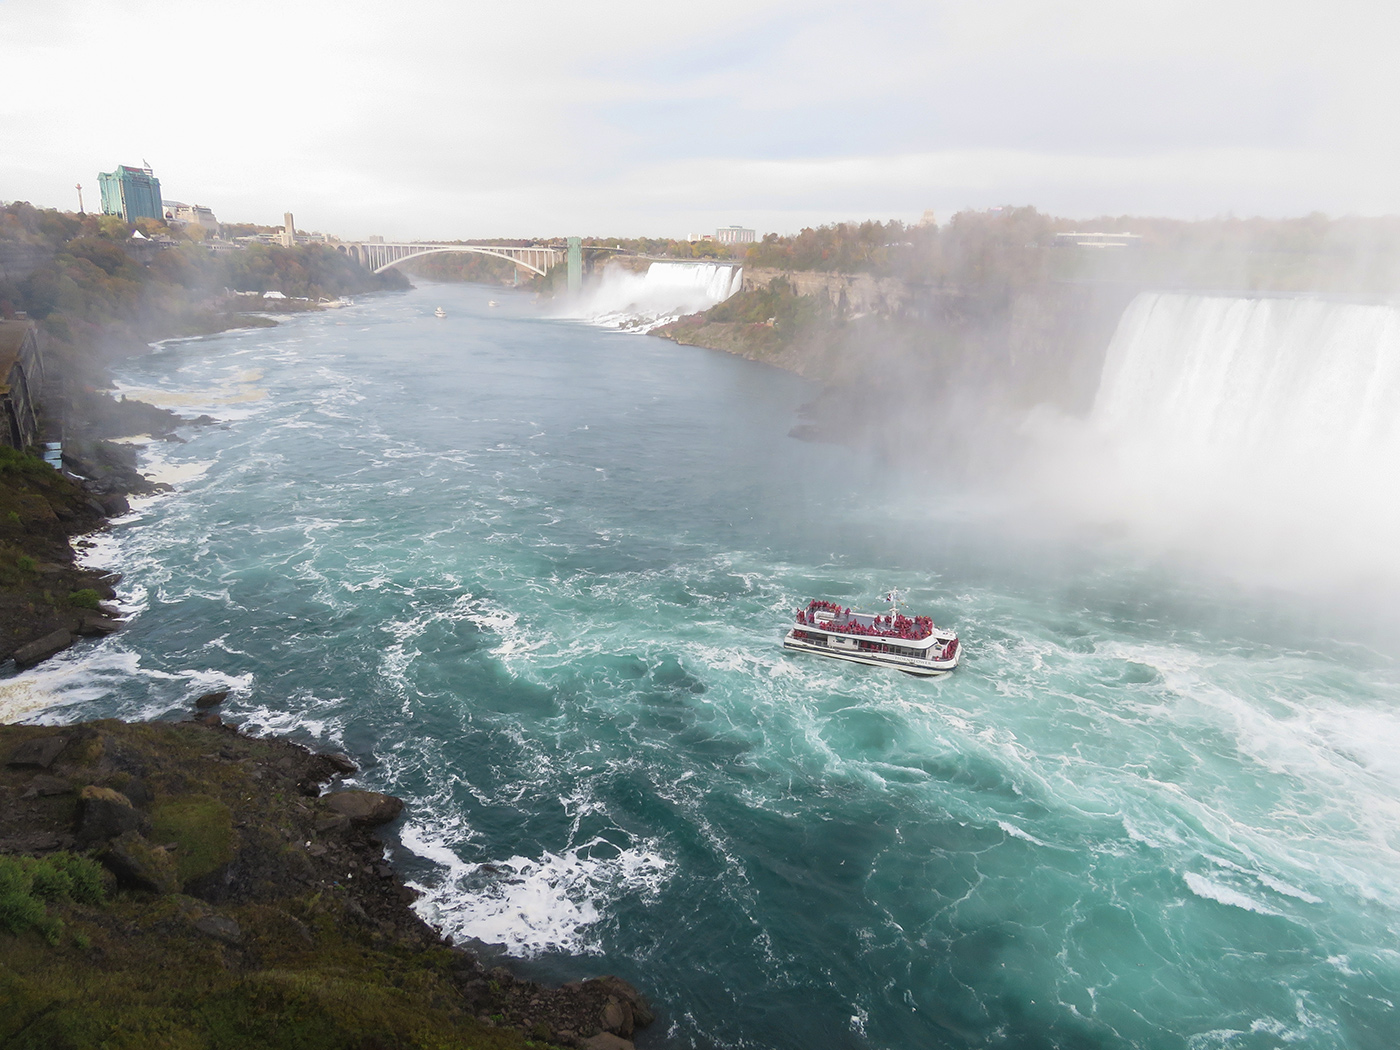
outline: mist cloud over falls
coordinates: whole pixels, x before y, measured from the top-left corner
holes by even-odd
[[[1237,571],[1276,584],[1307,586],[1400,577],[1400,551],[1393,542],[1400,524],[1400,491],[1393,480],[1400,456],[1400,310],[1392,306],[1355,304],[1304,298],[1240,298],[1144,293],[1128,306],[1111,343],[1093,409],[1082,422],[1034,415],[1026,427],[1036,440],[1034,487],[1076,518],[1126,525],[1133,533],[1169,550],[1203,553]]]

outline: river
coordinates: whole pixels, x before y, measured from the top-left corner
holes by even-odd
[[[151,470],[177,484],[98,537],[89,558],[122,571],[130,628],[0,683],[0,718],[181,717],[199,692],[231,687],[226,718],[350,753],[365,767],[355,782],[409,801],[393,858],[423,891],[422,914],[454,937],[503,946],[530,975],[558,981],[612,971],[640,986],[660,1008],[640,1046],[815,1048],[1394,1048],[1400,979],[1400,722],[1393,660],[1315,623],[1284,600],[1190,572],[1089,531],[1036,535],[981,495],[944,488],[836,444],[807,444],[787,436],[810,383],[733,356],[542,316],[527,296],[465,285],[432,286],[287,320],[281,327],[167,344],[119,369],[124,392],[221,421],[146,451]],[[964,638],[964,666],[934,681],[785,653],[777,643],[794,607],[819,594],[871,609],[891,587]]]

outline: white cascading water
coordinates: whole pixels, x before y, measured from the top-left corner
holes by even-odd
[[[603,326],[645,332],[685,315],[708,309],[739,291],[742,285],[742,267],[736,264],[707,262],[652,262],[645,273],[636,273],[617,266],[607,267],[597,285],[585,292],[571,313]]]
[[[1124,520],[1175,548],[1210,548],[1233,564],[1261,570],[1270,581],[1312,583],[1363,578],[1377,570],[1400,577],[1400,550],[1394,540],[1400,520],[1400,311],[1393,306],[1348,304],[1314,299],[1212,297],[1153,293],[1139,295],[1124,313],[1108,351],[1095,404],[1086,423],[1062,428],[1048,444],[1056,462],[1046,471],[1058,492],[1095,517]]]

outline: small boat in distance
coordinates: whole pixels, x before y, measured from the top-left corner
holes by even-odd
[[[439,318],[445,318],[447,315],[445,310],[439,305],[434,312],[435,316]]]
[[[488,307],[497,307],[499,304],[494,300],[488,300]]]
[[[936,627],[931,618],[924,616],[907,617],[899,613],[897,606],[888,614],[859,613],[830,601],[815,599],[796,613],[796,625],[787,632],[782,645],[786,648],[874,666],[892,667],[914,676],[928,677],[948,673],[958,665],[961,653],[957,632]],[[896,603],[895,595],[892,591],[887,600]]]

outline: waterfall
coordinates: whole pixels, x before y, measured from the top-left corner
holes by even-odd
[[[1172,455],[1227,464],[1233,469],[1317,469],[1346,466],[1378,471],[1400,465],[1400,312],[1393,307],[1342,304],[1312,299],[1242,299],[1144,293],[1127,308],[1110,347],[1091,420],[1097,430],[1120,442],[1153,446]]]
[[[706,262],[652,262],[645,273],[637,273],[613,265],[606,269],[597,285],[586,291],[573,312],[597,324],[643,332],[687,314],[705,310],[735,294],[742,287],[742,267],[738,264]]]
[[[1400,578],[1400,484],[1400,310],[1388,305],[1360,305],[1305,298],[1237,298],[1151,293],[1138,296],[1125,311],[1108,350],[1095,403],[1086,421],[1031,425],[1048,457],[1037,464],[1042,482],[1077,513],[1126,524],[1174,548],[1210,549],[1228,561],[1263,568],[1271,582],[1362,576],[1381,570]]]

